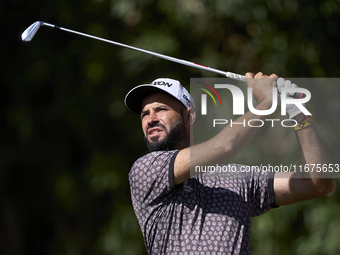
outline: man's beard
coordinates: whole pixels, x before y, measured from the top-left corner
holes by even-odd
[[[168,131],[165,126],[159,123],[149,127],[149,128],[153,127],[157,127],[157,126],[162,128],[166,134],[166,138],[165,136],[161,141],[158,141],[159,137],[156,136],[151,138],[152,143],[149,141],[147,137],[144,136],[144,140],[146,143],[146,145],[150,152],[157,151],[164,151],[173,150],[178,143],[182,141],[185,137],[186,133],[184,121],[183,119],[178,123],[168,132]]]

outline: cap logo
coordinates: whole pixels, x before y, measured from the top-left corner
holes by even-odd
[[[174,84],[172,84],[167,82],[161,81],[156,81],[151,84],[153,85],[160,85],[170,87]]]
[[[183,97],[186,101],[188,106],[192,105],[191,104],[191,101],[188,99],[186,95],[183,95]]]

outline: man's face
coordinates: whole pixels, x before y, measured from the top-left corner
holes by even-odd
[[[169,150],[176,149],[178,144],[186,137],[186,130],[185,121],[183,117],[183,111],[186,109],[177,100],[165,94],[157,93],[147,97],[143,100],[141,116],[143,133],[144,133],[144,139],[150,151]]]

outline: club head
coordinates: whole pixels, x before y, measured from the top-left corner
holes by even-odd
[[[43,22],[39,21],[38,21],[36,22],[35,22],[31,25],[22,33],[21,37],[22,41],[27,41],[25,42],[32,41],[30,40],[34,37],[38,30],[41,26]]]

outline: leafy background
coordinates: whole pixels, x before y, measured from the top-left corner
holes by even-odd
[[[0,127],[0,254],[22,255],[27,254],[75,255],[80,254],[146,254],[141,233],[131,205],[127,174],[134,160],[146,152],[141,133],[139,118],[125,109],[123,99],[128,90],[136,85],[148,82],[158,77],[173,77],[189,87],[190,77],[218,77],[213,74],[180,65],[108,44],[43,27],[29,44],[20,40],[21,33],[32,23],[39,20],[217,68],[243,74],[248,71],[280,74],[284,77],[321,77],[334,78],[339,76],[339,24],[340,2],[335,0],[311,1],[281,0],[182,0],[139,0],[29,1],[15,0],[3,2],[0,12],[1,26]],[[323,198],[280,208],[252,220],[252,254],[340,254],[339,189],[332,194]],[[339,125],[338,114],[332,115],[320,124],[320,136],[327,140],[326,149],[333,155],[339,155],[337,129]],[[337,86],[334,90],[319,90],[320,96],[340,96]],[[340,110],[336,100],[330,107]],[[266,157],[265,152],[259,151],[261,157]]]

